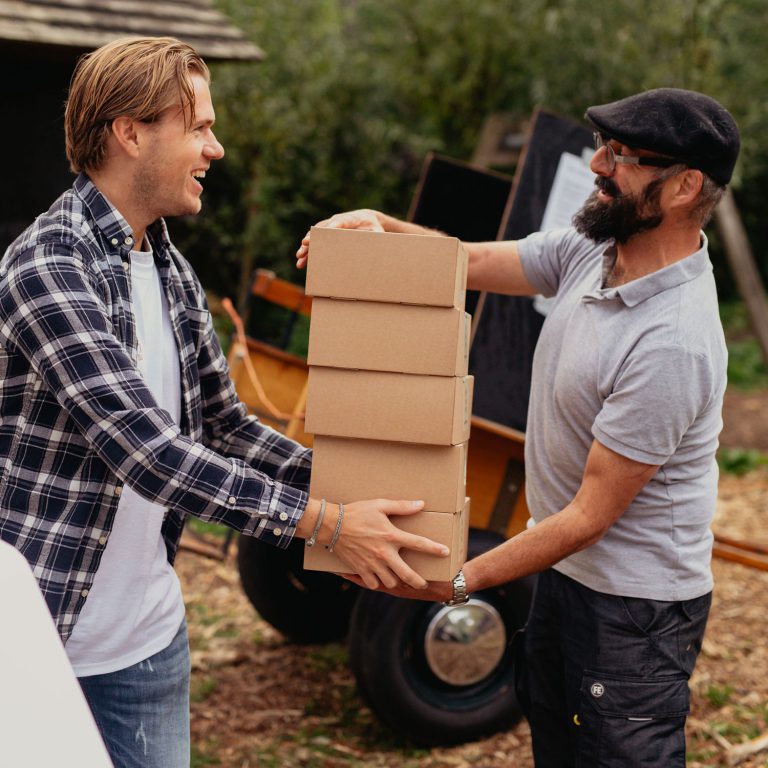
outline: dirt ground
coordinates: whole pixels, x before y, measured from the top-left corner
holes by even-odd
[[[183,551],[177,565],[184,585],[193,654],[192,716],[193,766],[340,768],[350,766],[382,766],[387,768],[532,767],[529,731],[524,721],[511,730],[484,740],[453,748],[425,750],[403,742],[382,727],[360,699],[348,668],[344,645],[294,646],[256,615],[240,589],[233,549],[224,563]],[[740,760],[735,747],[768,732],[768,644],[765,633],[768,610],[768,573],[716,557],[713,564],[716,583],[712,611],[703,650],[691,683],[692,711],[688,724],[688,765],[692,768],[737,765],[747,768],[768,768],[768,749]],[[722,474],[714,531],[768,547],[768,527],[764,521],[768,503],[768,470],[764,467],[741,477]],[[768,392],[730,394],[726,401],[722,445],[729,448],[754,448],[768,452]]]

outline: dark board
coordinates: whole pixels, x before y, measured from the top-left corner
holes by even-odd
[[[408,217],[409,221],[439,230],[467,242],[493,241],[497,238],[512,190],[513,180],[511,176],[490,171],[431,152],[425,160]],[[467,312],[474,313],[479,293],[470,291],[467,297]]]
[[[525,429],[527,415],[533,353],[544,318],[534,309],[532,298],[487,294],[481,312],[476,319],[476,329],[470,359],[470,371],[475,377],[474,403],[473,410],[475,414],[516,429]],[[542,220],[561,154],[566,151],[580,156],[584,147],[592,146],[592,134],[585,126],[539,110],[532,121],[529,140],[516,175],[507,215],[500,229],[500,239],[519,239],[539,229]]]

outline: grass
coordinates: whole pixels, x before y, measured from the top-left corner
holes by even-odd
[[[224,539],[230,529],[226,526],[220,524],[207,522],[190,515],[187,519],[186,524],[190,531],[202,537],[210,536],[219,539]]]
[[[713,706],[719,709],[726,705],[729,702],[734,689],[728,685],[719,686],[715,685],[711,685],[707,690],[705,694],[706,697]]]
[[[191,680],[191,684],[190,697],[191,701],[197,703],[205,701],[216,690],[217,682],[214,678],[208,677],[200,679],[193,676]]]
[[[218,749],[218,743],[214,741],[210,741],[203,744],[191,744],[190,768],[203,768],[207,766],[216,766],[221,765],[221,761],[216,753]]]

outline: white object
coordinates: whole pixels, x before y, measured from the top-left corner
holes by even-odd
[[[595,190],[595,174],[591,171],[588,160],[565,151],[560,158],[539,231],[546,231],[553,229],[570,227],[572,218],[582,206],[591,193]]]
[[[67,657],[49,612],[30,569],[23,556],[6,543],[0,542],[0,666],[0,765],[33,768],[84,766],[91,768],[112,768],[112,764]]]

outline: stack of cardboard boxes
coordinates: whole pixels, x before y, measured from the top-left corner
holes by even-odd
[[[425,500],[425,509],[414,515],[390,517],[394,525],[445,544],[451,548],[450,557],[440,558],[403,549],[403,559],[427,580],[451,580],[465,561],[469,520],[469,500],[466,496],[466,458],[470,427],[473,378],[467,375],[471,317],[464,312],[467,254],[456,238],[319,228],[312,230],[306,290],[313,298],[308,360],[310,366],[305,429],[314,435],[314,454],[310,492],[313,497],[344,503],[376,498]],[[305,550],[305,568],[342,572],[350,570],[323,546]]]

